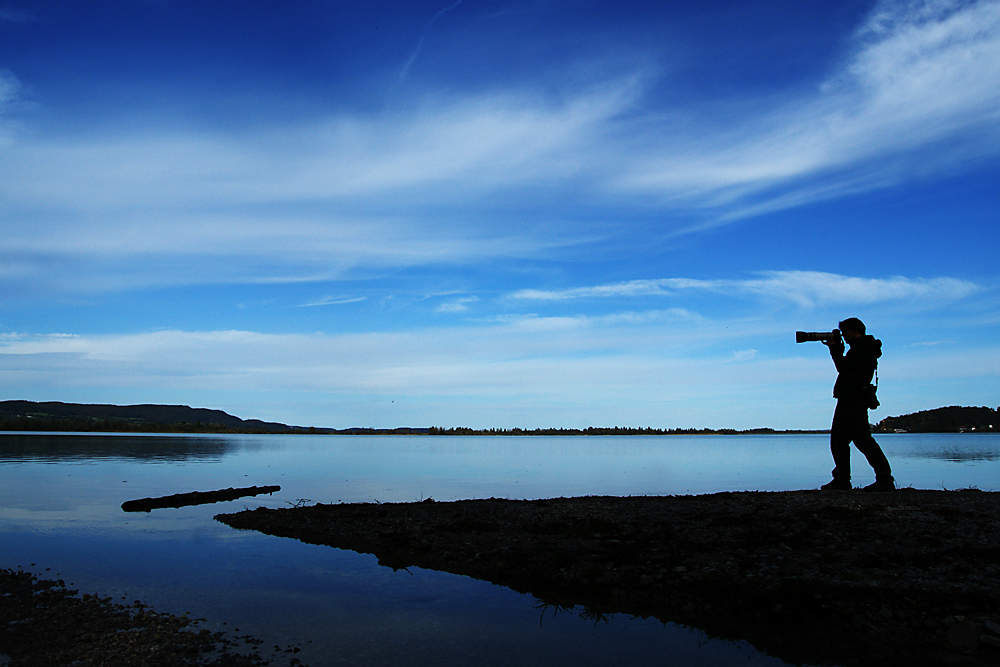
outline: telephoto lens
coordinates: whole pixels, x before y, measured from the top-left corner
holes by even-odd
[[[800,343],[814,341],[832,341],[840,339],[841,335],[839,329],[835,329],[830,332],[812,332],[796,331],[796,343]]]

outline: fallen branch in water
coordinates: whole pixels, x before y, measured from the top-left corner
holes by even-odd
[[[124,502],[121,507],[124,512],[148,512],[153,509],[168,508],[174,508],[234,500],[242,497],[253,496],[280,491],[281,487],[276,485],[259,487],[231,488],[206,492],[194,492],[178,494],[154,498],[146,498],[128,501]]]

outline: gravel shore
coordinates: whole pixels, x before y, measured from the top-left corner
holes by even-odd
[[[381,564],[395,568],[414,566],[471,576],[531,594],[547,605],[578,609],[589,615],[625,613],[696,627],[717,638],[748,641],[759,649],[794,664],[887,665],[1000,665],[1000,494],[975,491],[931,491],[906,489],[891,493],[797,491],[661,497],[590,497],[527,501],[497,499],[389,504],[344,504],[248,511],[215,517],[229,526],[377,555]]]
[[[291,656],[300,650],[296,647],[264,647],[261,640],[246,635],[234,638],[222,633],[197,628],[202,620],[155,612],[139,601],[127,606],[115,602],[110,598],[85,594],[80,596],[76,590],[68,589],[62,581],[42,580],[23,570],[0,569],[0,665],[7,667],[49,667],[67,665],[111,667],[188,667],[193,665],[216,667],[257,667],[282,664],[297,667],[299,660]]]

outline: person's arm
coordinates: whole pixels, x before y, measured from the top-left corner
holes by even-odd
[[[839,373],[843,370],[842,366],[845,357],[844,353],[845,349],[843,341],[839,339],[832,340],[824,340],[823,343],[828,346],[832,358]]]

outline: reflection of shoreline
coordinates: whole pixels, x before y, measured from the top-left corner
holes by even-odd
[[[218,437],[162,435],[76,434],[6,433],[0,435],[0,460],[27,461],[37,461],[53,463],[95,459],[133,459],[149,462],[167,462],[191,460],[218,460],[242,447],[243,443],[238,439]]]
[[[890,458],[942,461],[954,463],[995,462],[1000,460],[1000,434],[979,432],[981,433],[917,433],[876,435],[880,441],[889,445],[902,442],[907,444],[901,447],[893,447]]]
[[[925,459],[940,460],[957,463],[983,461],[996,461],[1000,460],[1000,453],[994,452],[948,450],[950,451],[920,452],[910,452],[893,455],[900,458],[917,459]]]

